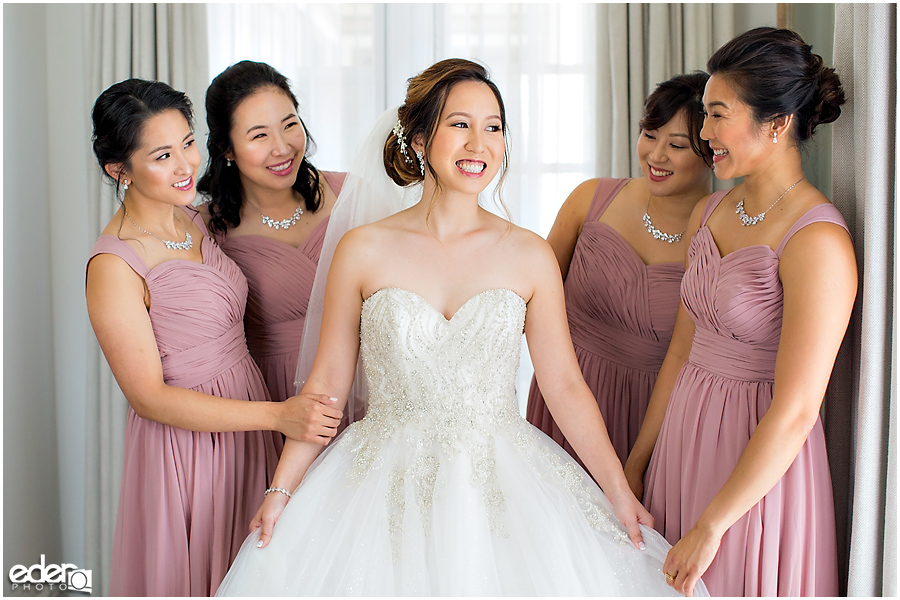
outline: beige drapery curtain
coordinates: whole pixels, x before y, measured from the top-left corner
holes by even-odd
[[[196,139],[204,155],[206,131],[204,104],[205,89],[208,85],[206,11],[204,4],[94,4],[86,7],[84,13],[85,61],[87,65],[86,93],[89,107],[102,91],[114,83],[132,77],[163,81],[188,94],[194,105]],[[113,377],[92,333],[88,340],[86,510],[86,564],[96,565],[93,574],[94,590],[102,595],[108,594],[113,535],[117,510],[123,457],[125,423],[128,405]],[[102,182],[98,168],[90,175],[87,207],[90,232],[96,237],[118,208],[113,187]]]
[[[833,200],[847,220],[854,239],[860,275],[860,287],[848,334],[838,358],[826,398],[826,431],[835,489],[839,547],[845,558],[841,562],[841,581],[848,581],[846,592],[852,596],[897,596],[897,559],[896,444],[897,394],[894,367],[897,363],[895,299],[897,271],[897,199],[898,135],[897,124],[898,37],[896,4],[836,4],[834,63],[849,99],[834,127]]]

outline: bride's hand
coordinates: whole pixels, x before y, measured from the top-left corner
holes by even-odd
[[[250,533],[261,527],[260,538],[257,548],[262,548],[268,545],[276,522],[280,516],[289,500],[287,496],[279,492],[271,492],[265,498],[262,504],[253,518],[250,525]]]
[[[644,525],[650,528],[654,527],[654,520],[652,516],[635,497],[628,487],[616,492],[611,492],[606,494],[612,505],[615,516],[620,520],[625,527],[632,542],[636,548],[643,550],[644,544],[639,525]]]

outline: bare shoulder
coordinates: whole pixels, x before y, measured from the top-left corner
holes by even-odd
[[[558,213],[557,220],[561,220],[566,223],[576,224],[580,227],[585,221],[598,186],[600,182],[600,178],[594,178],[585,181],[578,185],[568,196],[563,203]]]
[[[526,270],[543,272],[549,271],[559,277],[559,266],[553,249],[546,240],[534,232],[513,224],[507,236],[507,242],[516,259],[516,263]]]
[[[809,289],[813,280],[821,280],[833,291],[829,293],[844,293],[855,295],[858,279],[856,259],[852,240],[847,230],[839,224],[828,221],[815,221],[796,231],[785,246],[780,259],[779,273],[786,290],[798,286]]]

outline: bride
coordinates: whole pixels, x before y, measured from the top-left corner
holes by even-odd
[[[676,595],[661,568],[669,546],[652,528],[652,518],[631,493],[595,402],[582,378],[568,332],[561,279],[555,256],[545,241],[480,207],[479,195],[507,163],[505,111],[500,93],[482,66],[463,59],[441,61],[410,80],[405,104],[383,116],[373,136],[384,171],[399,187],[421,182],[422,200],[403,211],[397,185],[390,201],[365,193],[375,174],[348,182],[332,218],[381,205],[391,216],[348,231],[334,250],[327,281],[318,351],[303,390],[337,397],[340,408],[348,401],[359,355],[368,387],[368,415],[350,427],[316,459],[322,446],[289,440],[249,535],[217,594],[232,595]],[[603,492],[568,454],[518,415],[514,384],[522,331],[527,337],[537,379],[555,419]],[[701,581],[693,593],[707,594]]]

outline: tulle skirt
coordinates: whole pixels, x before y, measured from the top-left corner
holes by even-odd
[[[583,469],[554,442],[524,421],[506,431],[453,448],[423,437],[416,427],[405,427],[388,442],[372,445],[371,424],[364,420],[349,427],[313,464],[279,519],[268,547],[257,549],[258,531],[248,536],[217,595],[371,596],[430,595],[677,595],[667,584],[661,567],[670,546],[657,532],[643,527],[646,551],[636,550],[614,516],[609,502]],[[706,595],[701,582],[696,595]]]

